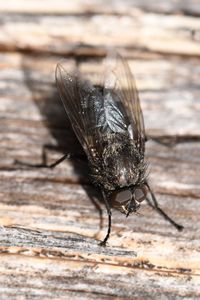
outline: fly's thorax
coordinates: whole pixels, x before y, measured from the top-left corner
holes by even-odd
[[[108,184],[113,191],[116,187],[121,188],[132,185],[136,185],[139,181],[140,182],[142,177],[144,177],[145,165],[143,157],[141,157],[133,143],[129,140],[124,138],[124,140],[110,144],[104,149],[103,156],[103,161],[102,168],[104,175],[104,181],[107,181],[107,186]]]

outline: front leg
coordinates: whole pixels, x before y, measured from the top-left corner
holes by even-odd
[[[104,239],[104,240],[99,243],[100,246],[104,246],[105,248],[108,238],[109,240],[109,238],[111,231],[111,217],[112,215],[111,208],[107,199],[104,191],[102,191],[103,197],[104,202],[106,206],[108,218],[108,226],[107,233]]]
[[[182,231],[184,227],[181,225],[177,223],[164,212],[159,206],[158,202],[156,198],[147,181],[146,181],[145,185],[146,185],[149,191],[151,196],[151,200],[147,196],[147,201],[152,208],[153,208],[169,222],[179,231]]]

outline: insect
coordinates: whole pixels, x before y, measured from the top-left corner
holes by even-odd
[[[107,233],[104,239],[100,244],[105,246],[111,231],[111,212],[113,207],[128,217],[132,213],[136,214],[143,200],[147,198],[150,204],[172,224],[180,231],[183,227],[174,221],[160,208],[153,192],[147,180],[147,170],[148,166],[145,157],[145,145],[146,139],[144,122],[137,89],[127,61],[118,52],[110,58],[111,63],[107,68],[105,72],[103,87],[100,88],[95,86],[89,81],[85,79],[77,72],[71,74],[66,72],[62,65],[58,64],[56,70],[56,80],[57,86],[63,105],[72,125],[73,129],[87,156],[90,168],[92,181],[101,191],[108,215],[108,226]],[[65,159],[64,155],[55,165]]]

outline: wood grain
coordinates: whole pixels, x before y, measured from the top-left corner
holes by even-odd
[[[200,299],[200,221],[199,217],[200,183],[200,99],[199,37],[200,23],[198,18],[200,7],[197,1],[169,1],[165,3],[159,0],[155,6],[154,1],[114,1],[110,4],[104,1],[20,1],[13,0],[0,3],[0,197],[0,299],[135,299]],[[81,153],[81,148],[62,109],[55,86],[55,66],[60,61],[70,70],[77,66],[88,79],[98,82],[102,72],[102,59],[108,45],[118,48],[127,58],[135,76],[140,95],[148,138],[146,154],[150,165],[150,182],[161,206],[168,214],[185,227],[180,234],[145,203],[141,206],[141,216],[131,216],[127,218],[113,210],[113,224],[111,237],[106,249],[97,245],[105,235],[107,223],[106,211],[99,194],[90,183],[87,162],[68,160],[53,170],[17,165],[16,160],[33,164],[41,164],[43,147],[45,146],[49,164],[67,152]]]
[[[136,10],[130,15],[124,15],[124,16],[99,14],[86,16],[80,16],[76,18],[69,15],[43,15],[33,14],[29,16],[27,21],[27,16],[22,14],[3,14],[1,18],[0,33],[0,50],[57,54],[68,55],[84,55],[88,56],[95,55],[106,55],[105,47],[118,47],[128,49],[160,53],[164,55],[178,55],[199,57],[200,53],[200,38],[199,34],[200,30],[200,19],[189,16],[179,15],[167,15],[151,14]]]
[[[200,5],[198,0],[193,0],[187,1],[177,0],[175,1],[171,0],[164,2],[161,0],[156,1],[150,0],[151,1],[139,0],[126,1],[120,0],[110,1],[110,2],[103,0],[87,0],[87,2],[82,0],[70,1],[66,2],[65,0],[57,0],[57,3],[53,0],[43,0],[42,2],[39,0],[29,0],[29,3],[25,0],[7,0],[6,2],[2,2],[0,9],[3,13],[13,13],[11,14],[21,13],[29,15],[32,14],[50,14],[54,15],[57,14],[64,15],[68,14],[71,15],[75,15],[108,14],[117,14],[119,15],[130,14],[137,9],[141,9],[145,11],[158,13],[169,14],[183,14],[187,15],[198,16],[200,12]]]

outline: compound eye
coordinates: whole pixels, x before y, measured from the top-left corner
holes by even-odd
[[[145,187],[140,187],[142,188],[136,188],[134,194],[135,192],[135,197],[136,201],[141,202],[146,198],[147,191]]]
[[[128,189],[126,190],[117,192],[114,196],[114,200],[113,198],[114,201],[119,203],[120,204],[124,204],[122,203],[126,202],[131,199],[132,195],[131,191]]]

